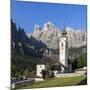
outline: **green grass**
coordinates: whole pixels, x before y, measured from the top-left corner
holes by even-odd
[[[30,85],[25,87],[25,86],[21,88],[25,89],[36,88],[41,88],[50,87],[54,87],[67,86],[79,85],[86,84],[86,77],[84,76],[75,76],[77,77],[73,77],[59,78],[54,78],[43,81],[34,83],[35,84]],[[84,83],[82,83],[83,80]],[[85,83],[84,81],[85,79]]]

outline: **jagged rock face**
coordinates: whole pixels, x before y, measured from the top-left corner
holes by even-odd
[[[44,23],[43,34],[41,38],[41,41],[46,44],[48,48],[52,48],[55,49],[59,46],[58,45],[59,40],[58,35],[62,33],[51,23],[49,22],[45,24]]]
[[[16,49],[17,52],[22,53],[22,52],[27,55],[31,55],[35,57],[41,58],[43,56],[44,48],[46,48],[46,45],[40,41],[35,38],[36,37],[31,36],[28,38],[24,30],[25,29],[23,29],[19,27],[17,30],[16,25],[12,20],[11,22],[11,39],[12,37],[11,42],[11,47],[15,49]],[[39,31],[38,29],[37,32]]]
[[[86,37],[87,39],[86,32],[85,31],[77,30],[75,30],[71,28],[68,27],[66,28],[68,40],[68,47],[77,47],[86,46]]]
[[[34,31],[32,34],[32,36],[33,36],[38,40],[40,40],[43,34],[42,30],[41,32],[41,27],[39,25],[35,24]]]
[[[16,25],[11,19],[11,29],[12,27],[11,32],[11,40],[12,42],[16,42],[18,38],[17,34],[18,32],[16,26]]]
[[[36,25],[33,33],[31,34],[30,35],[35,37],[37,39],[41,41],[46,44],[48,48],[55,49],[57,49],[59,46],[59,40],[61,35],[61,31],[50,22],[46,22],[48,23],[45,23],[43,28],[42,28],[38,25]],[[87,36],[85,31],[77,30],[75,30],[71,28],[68,27],[66,28],[68,40],[68,47],[79,47],[87,45],[86,44],[86,40]],[[29,34],[28,33],[28,37],[30,37]]]

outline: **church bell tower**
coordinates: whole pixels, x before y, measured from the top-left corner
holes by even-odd
[[[62,32],[62,36],[60,37],[60,42],[59,42],[59,61],[60,61],[60,63],[62,63],[63,66],[61,66],[61,71],[62,73],[67,72],[68,69],[68,48],[67,45],[69,44],[67,43],[67,37],[66,34],[67,34],[66,30],[65,30]],[[64,67],[63,67],[64,66]]]

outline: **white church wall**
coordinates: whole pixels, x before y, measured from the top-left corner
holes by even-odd
[[[42,77],[42,72],[41,74],[42,70],[45,70],[45,65],[43,64],[39,65],[37,65],[37,75],[38,77]]]
[[[67,42],[67,37],[62,36],[60,39],[59,46],[59,60],[62,64],[68,68],[68,55]],[[62,72],[67,72],[67,71],[64,67],[61,67],[62,69],[61,73]]]

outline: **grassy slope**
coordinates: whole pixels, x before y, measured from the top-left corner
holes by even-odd
[[[43,81],[35,83],[29,86],[25,87],[22,87],[26,89],[33,88],[39,88],[52,87],[66,86],[79,85],[81,81],[85,79],[85,76],[76,76],[78,77],[74,77],[62,78],[55,78]]]

